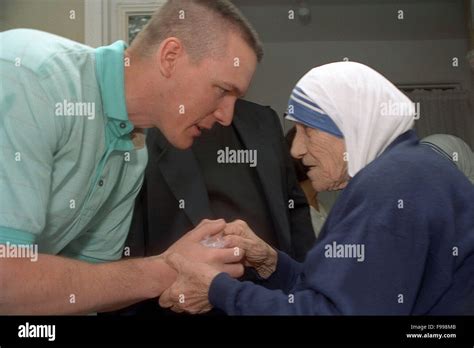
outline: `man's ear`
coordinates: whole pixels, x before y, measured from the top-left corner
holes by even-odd
[[[160,62],[160,71],[164,77],[169,78],[175,70],[177,63],[178,58],[184,54],[184,49],[182,44],[179,39],[174,37],[170,37],[162,42],[158,51],[158,58]]]

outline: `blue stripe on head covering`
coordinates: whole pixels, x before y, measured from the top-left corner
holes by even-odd
[[[322,108],[309,98],[305,92],[301,89],[298,87],[296,87],[293,91],[291,96],[301,100],[313,107],[319,112],[325,114],[325,113]]]
[[[293,91],[289,102],[287,119],[299,122],[309,127],[318,129],[324,131],[340,138],[344,137],[342,133],[332,119],[313,101],[309,99],[309,98],[300,88],[296,87]]]

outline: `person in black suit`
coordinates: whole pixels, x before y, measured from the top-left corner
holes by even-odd
[[[239,219],[244,220],[264,240],[273,247],[288,253],[298,260],[302,260],[315,241],[307,201],[297,181],[293,165],[277,114],[270,108],[239,99],[235,106],[233,123],[228,127],[217,124],[196,140],[192,148],[184,151],[172,147],[157,129],[151,130],[147,136],[149,159],[144,185],[137,199],[134,216],[125,250],[130,252],[124,256],[148,256],[160,254],[204,219],[223,218],[229,222]],[[217,151],[226,150],[256,150],[255,166],[250,163],[219,163]],[[144,312],[149,314],[164,311],[155,303],[151,303]],[[244,277],[248,280],[258,281],[247,271]],[[143,304],[137,314],[144,314]]]

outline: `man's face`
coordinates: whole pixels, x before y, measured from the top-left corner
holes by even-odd
[[[301,159],[303,163],[309,170],[307,174],[316,192],[339,190],[345,187],[348,182],[347,167],[347,163],[344,158],[345,148],[345,141],[328,133],[297,124],[297,132],[292,145],[291,153],[294,158]]]
[[[211,129],[216,122],[228,127],[232,121],[236,99],[242,97],[247,91],[257,65],[257,59],[253,50],[235,33],[229,33],[227,41],[226,52],[218,58],[205,58],[197,63],[192,62],[186,54],[177,64],[169,83],[169,87],[164,99],[167,105],[161,105],[159,109],[163,110],[157,125],[171,144],[180,149],[185,149],[190,147],[196,137],[200,136],[202,129]]]

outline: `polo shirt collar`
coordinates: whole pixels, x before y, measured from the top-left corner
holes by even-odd
[[[133,147],[129,134],[134,130],[134,126],[129,120],[127,111],[125,95],[124,62],[124,51],[127,46],[124,41],[117,41],[111,45],[97,48],[95,53],[96,61],[96,72],[101,95],[103,109],[104,113],[108,120],[107,125],[107,142],[112,142],[116,143],[116,149],[121,150],[128,150]],[[122,140],[116,142],[113,140]]]

